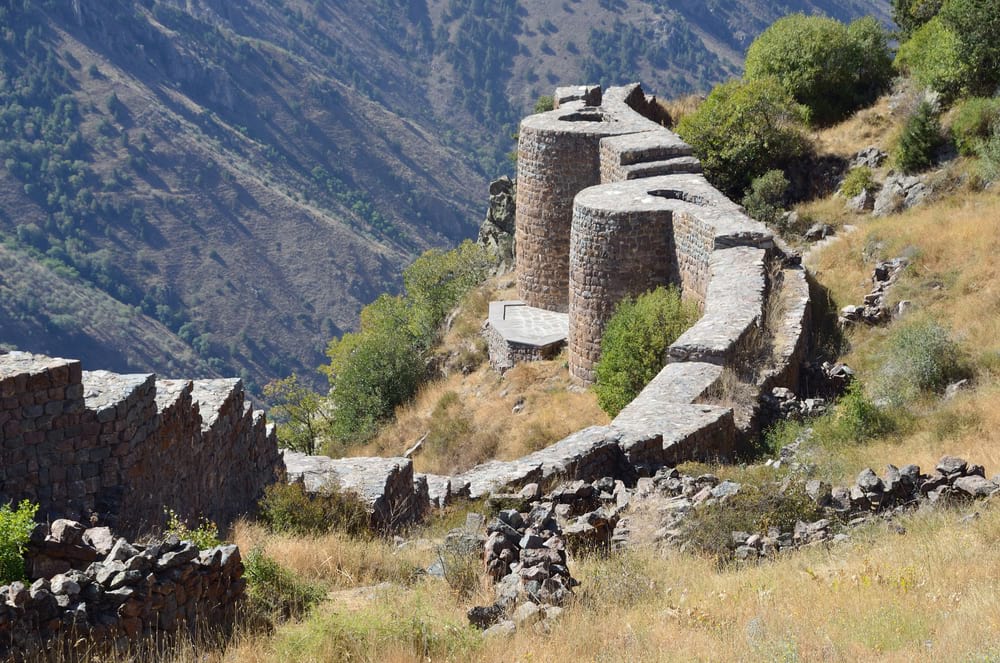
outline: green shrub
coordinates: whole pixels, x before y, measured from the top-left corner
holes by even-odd
[[[981,160],[980,165],[981,176],[987,181],[994,181],[1000,179],[1000,117],[992,124],[992,129],[989,136],[977,146],[976,153]]]
[[[817,437],[835,446],[839,444],[861,443],[892,432],[898,427],[893,417],[870,398],[860,382],[855,381],[838,401],[835,412],[816,428]]]
[[[991,126],[1000,119],[1000,97],[989,98],[975,97],[964,100],[957,105],[951,121],[950,132],[957,148],[961,154],[968,156],[976,155],[981,143],[989,138],[991,133]]]
[[[780,222],[784,207],[785,198],[789,186],[789,182],[781,170],[770,170],[753,181],[742,202],[749,215],[760,222],[776,225]]]
[[[894,155],[896,166],[905,173],[915,173],[929,168],[933,163],[935,154],[942,142],[942,131],[939,119],[937,114],[929,103],[923,101],[912,116],[907,120]]]
[[[354,494],[331,489],[321,494],[308,495],[300,483],[276,483],[267,487],[259,505],[260,518],[273,531],[303,536],[319,535],[331,531],[340,531],[353,535],[360,535],[368,530],[370,518],[364,503]]]
[[[959,52],[960,44],[958,35],[937,16],[916,31],[909,40],[900,45],[895,60],[895,67],[904,73],[908,74],[921,84],[943,95],[946,100],[954,99],[960,92],[967,77],[967,63],[962,60]]]
[[[943,0],[892,0],[892,16],[894,21],[900,29],[904,37],[909,37],[917,29],[935,16],[943,5]]]
[[[541,95],[536,101],[534,108],[534,113],[541,113],[553,110],[554,108],[554,97],[547,95]]]
[[[427,375],[426,356],[448,314],[468,291],[483,281],[490,269],[491,261],[487,250],[467,241],[448,253],[437,250],[426,251],[403,274],[405,296],[383,295],[362,310],[360,330],[331,341],[326,351],[331,363],[320,368],[331,383],[329,429],[334,441],[343,447],[367,441],[376,433],[380,424],[393,416],[395,408],[409,400]]]
[[[866,166],[856,166],[849,171],[845,177],[841,185],[840,190],[841,195],[848,198],[852,198],[860,194],[863,190],[874,191],[875,185],[872,170]]]
[[[832,18],[793,14],[778,20],[754,40],[747,52],[745,74],[746,80],[751,81],[775,77],[797,101],[810,109],[812,120],[820,124],[828,124],[841,119],[857,108],[872,102],[887,86],[891,77],[891,60],[885,31],[874,18],[866,17],[848,26]]]
[[[685,116],[679,123],[677,131],[694,149],[701,161],[709,180],[733,199],[739,199],[754,179],[773,169],[786,169],[794,160],[810,152],[809,142],[804,132],[804,123],[807,113],[773,77],[749,82],[733,81],[716,86],[697,110]]]
[[[958,38],[958,52],[965,76],[964,89],[966,93],[984,95],[994,94],[1000,85],[1000,11],[995,0],[947,0],[942,7],[939,15]]]
[[[185,521],[172,509],[166,508],[165,512],[167,519],[166,533],[176,535],[182,540],[192,541],[200,549],[207,549],[221,545],[217,524],[203,517],[196,528],[190,528]]]
[[[272,558],[266,555],[258,548],[252,548],[244,559],[244,576],[247,582],[247,593],[251,615],[268,622],[300,617],[311,607],[320,601],[324,594],[321,588],[303,581],[290,570],[282,566]]]
[[[9,504],[0,505],[0,586],[26,578],[25,569],[24,552],[35,525],[34,518],[39,506],[24,499],[15,509]]]
[[[891,335],[881,357],[882,361],[878,384],[880,396],[894,405],[902,405],[922,392],[940,392],[951,382],[968,376],[970,372],[964,361],[959,347],[950,337],[949,331],[934,321],[922,320],[901,326]]]
[[[710,554],[721,560],[728,558],[734,546],[731,532],[766,533],[769,528],[776,527],[784,532],[791,531],[797,521],[814,521],[822,515],[816,504],[806,495],[802,484],[793,484],[783,491],[776,485],[757,486],[744,483],[739,492],[723,502],[697,508],[692,513],[684,527],[689,544],[693,549]]]
[[[615,415],[639,393],[666,364],[666,349],[698,318],[698,312],[694,305],[682,302],[679,290],[674,287],[660,287],[635,299],[627,298],[620,302],[604,330],[601,347],[601,357],[596,367],[596,383],[594,387],[600,407],[611,416]]]

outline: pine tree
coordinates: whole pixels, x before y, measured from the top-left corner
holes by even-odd
[[[941,127],[937,113],[929,103],[923,102],[908,120],[905,127],[898,146],[896,156],[896,166],[906,174],[922,171],[932,164],[934,154],[941,142]]]

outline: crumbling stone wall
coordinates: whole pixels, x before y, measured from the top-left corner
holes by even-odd
[[[44,651],[51,657],[43,660],[90,660],[114,653],[129,654],[140,661],[143,646],[154,646],[180,632],[194,639],[201,633],[214,636],[231,627],[246,588],[240,551],[235,545],[226,545],[200,551],[195,545],[172,535],[140,545],[113,536],[107,527],[87,528],[77,522],[62,519],[36,527],[27,554],[29,583],[17,582],[0,587],[0,660],[39,660]]]
[[[30,499],[40,504],[40,516],[50,519],[65,517],[111,524],[120,532],[146,532],[164,523],[164,508],[171,508],[184,518],[207,517],[224,527],[240,514],[252,511],[265,486],[284,474],[274,433],[261,412],[253,412],[239,380],[167,381],[151,375],[120,375],[103,371],[84,372],[79,361],[15,352],[0,355],[0,500]]]

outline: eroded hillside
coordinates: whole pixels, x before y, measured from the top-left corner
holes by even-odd
[[[516,120],[557,82],[647,80],[654,91],[670,95],[701,89],[738,71],[744,45],[779,14],[800,9],[848,17],[873,9],[858,2],[803,2],[772,10],[751,2],[699,5],[600,0],[557,3],[325,2],[250,3],[96,0],[67,3],[9,0],[0,4],[4,96],[0,122],[0,225],[6,265],[0,281],[0,345],[73,356],[116,370],[153,370],[161,373],[241,374],[252,386],[295,371],[311,376],[328,339],[356,325],[358,310],[382,291],[397,289],[401,267],[427,247],[448,245],[475,232],[488,178],[504,169]]]

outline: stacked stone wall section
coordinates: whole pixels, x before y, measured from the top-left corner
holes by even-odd
[[[154,375],[119,375],[103,371],[83,372],[79,362],[14,352],[0,355],[0,494],[0,499],[17,501],[27,499],[39,503],[42,518],[70,517],[86,521],[94,517],[124,532],[145,532],[164,524],[164,508],[174,509],[182,518],[206,517],[224,527],[239,515],[252,511],[265,486],[283,476],[273,429],[268,427],[262,413],[253,413],[238,380],[219,382],[157,381]]]

